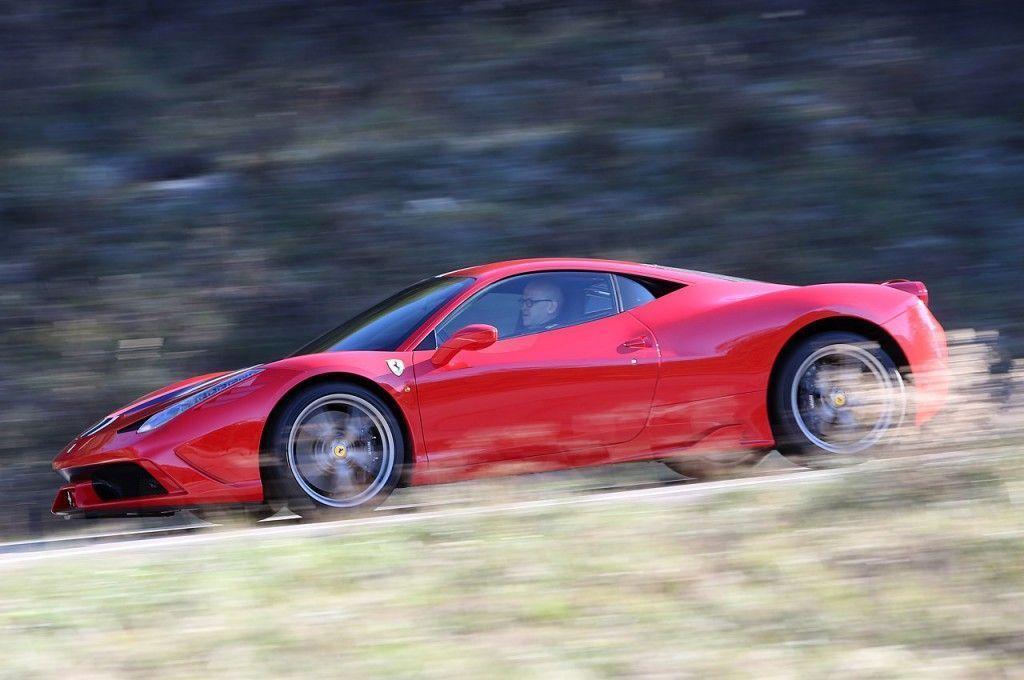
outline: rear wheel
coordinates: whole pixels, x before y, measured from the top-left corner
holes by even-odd
[[[903,377],[894,361],[877,343],[857,334],[845,332],[827,332],[807,338],[784,358],[770,397],[771,418],[779,452],[797,464],[813,467],[833,467],[859,463],[868,459],[881,447],[891,442],[903,421],[908,405]]]
[[[289,510],[305,519],[371,510],[382,502],[398,484],[404,461],[405,445],[400,425],[390,406],[372,391],[352,383],[333,382],[312,386],[301,391],[290,400],[274,423],[270,441],[274,444],[262,476],[269,501],[275,507],[287,505]]]

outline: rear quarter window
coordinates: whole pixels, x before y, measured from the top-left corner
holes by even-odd
[[[685,284],[661,280],[627,276],[617,274],[616,279],[622,302],[623,310],[628,310],[638,307],[683,287]]]

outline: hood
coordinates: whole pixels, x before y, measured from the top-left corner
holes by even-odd
[[[228,374],[228,372],[222,371],[197,376],[176,382],[149,393],[112,412],[99,421],[82,432],[76,439],[80,439],[94,434],[112,424],[116,423],[119,428],[143,419],[164,408],[175,401],[201,389],[206,385]]]

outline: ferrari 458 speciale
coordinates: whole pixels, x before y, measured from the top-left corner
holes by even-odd
[[[684,475],[699,476],[721,466],[753,463],[773,448],[803,466],[825,466],[860,462],[885,445],[902,425],[919,426],[937,414],[948,388],[945,334],[928,309],[928,292],[921,282],[898,280],[877,284],[780,285],[654,265],[584,259],[541,259],[503,262],[464,269],[421,281],[371,307],[283,359],[234,371],[194,377],[162,388],[108,415],[74,439],[58,454],[53,467],[65,478],[51,510],[60,515],[92,517],[233,509],[256,516],[285,506],[303,518],[374,507],[398,486],[454,481],[477,476],[644,460],[663,461]]]

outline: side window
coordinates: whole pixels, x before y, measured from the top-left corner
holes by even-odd
[[[623,310],[629,310],[647,303],[658,297],[645,286],[636,280],[619,275],[616,275],[616,281],[619,288],[620,294],[622,300]]]
[[[516,276],[496,283],[470,299],[436,328],[437,343],[443,342],[456,331],[470,324],[488,324],[497,328],[500,339],[550,330],[585,322],[613,315],[618,311],[610,274],[597,272],[546,272]]]
[[[458,330],[472,324],[486,324],[494,326],[498,331],[499,338],[508,337],[514,333],[519,319],[519,300],[522,292],[515,286],[509,285],[512,281],[505,281],[494,285],[467,301],[436,328],[437,344],[442,343]]]
[[[584,319],[599,318],[617,313],[615,297],[608,275],[600,275],[599,279],[584,289],[583,314]]]

